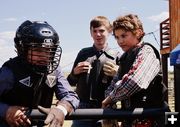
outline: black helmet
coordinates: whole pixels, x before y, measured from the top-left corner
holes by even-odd
[[[48,22],[42,21],[44,22],[36,21],[31,21],[27,20],[20,25],[16,32],[16,34],[14,39],[15,45],[16,50],[17,48],[17,55],[21,57],[31,65],[35,72],[42,73],[47,73],[47,74],[51,73],[58,67],[60,60],[62,52],[62,50],[60,46],[59,45],[59,38],[57,32],[53,29],[54,28],[47,23]]]

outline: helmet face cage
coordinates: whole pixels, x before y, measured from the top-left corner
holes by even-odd
[[[58,66],[59,65],[62,52],[62,50],[60,46],[59,45],[59,39],[58,35],[54,29],[46,22],[32,22],[28,20],[27,20],[19,27],[16,33],[15,42],[15,46],[17,50],[17,54],[30,64],[33,70],[34,71],[38,73],[44,73],[49,74],[53,72]]]
[[[30,48],[27,48],[28,51],[27,56],[27,61],[32,64],[31,65],[35,71],[41,73],[45,73],[49,74],[51,73],[58,67],[60,60],[62,52],[62,50],[60,46],[56,45],[49,46],[42,44],[44,45],[40,45],[36,43],[32,43],[34,44],[27,46]]]

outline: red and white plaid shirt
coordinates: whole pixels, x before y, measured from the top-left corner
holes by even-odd
[[[133,66],[131,70],[129,70],[129,72],[123,76],[121,80],[118,80],[118,74],[116,75],[107,90],[105,91],[106,97],[109,96],[112,100],[114,102],[120,101],[128,98],[135,93],[136,93],[142,89],[146,89],[154,78],[158,73],[160,70],[160,62],[157,58],[152,47],[148,45],[144,45],[139,52],[132,66]]]

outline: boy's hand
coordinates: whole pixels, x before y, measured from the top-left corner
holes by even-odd
[[[7,111],[6,114],[5,119],[8,124],[9,125],[13,127],[20,127],[18,126],[29,127],[27,126],[31,125],[31,121],[29,120],[25,114],[25,113],[27,109],[27,108],[19,106],[10,106]]]
[[[103,68],[103,72],[104,70],[105,75],[113,77],[117,72],[119,67],[119,66],[112,62],[108,61],[104,64]]]
[[[43,112],[47,114],[47,116],[44,123],[47,125],[49,125],[49,127],[62,127],[64,122],[65,116],[62,110],[59,109],[55,107],[49,108],[45,108],[41,106],[38,106],[38,109]]]

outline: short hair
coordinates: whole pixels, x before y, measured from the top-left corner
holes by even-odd
[[[142,39],[145,33],[144,32],[142,23],[138,17],[137,15],[133,14],[129,14],[124,16],[119,16],[113,23],[113,36],[115,31],[115,30],[120,29],[122,29],[126,31],[131,31],[134,35],[135,33],[135,32],[137,29],[141,29],[143,33],[142,34],[140,38],[140,40]]]
[[[112,30],[112,26],[109,20],[107,20],[109,19],[104,16],[97,16],[93,18],[90,22],[90,30],[92,28],[96,28],[101,26],[105,26],[108,31],[111,32]]]

